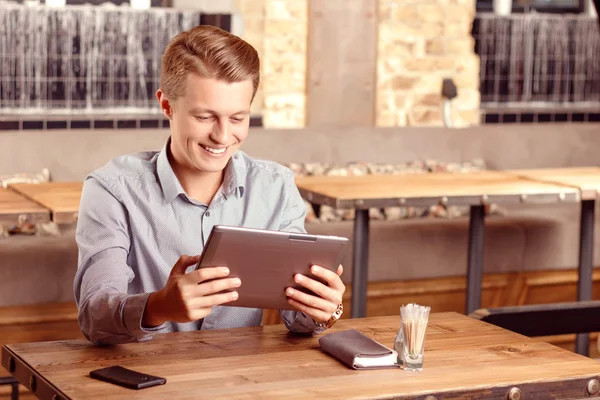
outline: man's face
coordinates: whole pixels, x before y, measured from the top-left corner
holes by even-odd
[[[184,168],[205,172],[220,172],[224,169],[233,153],[237,150],[248,135],[250,106],[253,94],[253,85],[251,80],[232,83],[202,77],[189,73],[186,82],[185,94],[170,103],[171,109],[171,152]]]

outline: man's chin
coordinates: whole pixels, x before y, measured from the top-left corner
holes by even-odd
[[[229,156],[227,159],[213,160],[201,160],[195,163],[196,169],[201,172],[212,173],[218,173],[222,172],[225,168],[230,158]]]

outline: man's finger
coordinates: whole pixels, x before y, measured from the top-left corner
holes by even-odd
[[[337,270],[337,275],[341,277],[341,276],[343,273],[343,266],[340,264]]]
[[[318,322],[325,322],[329,320],[330,317],[331,316],[320,310],[315,309],[308,306],[291,298],[288,298],[288,303],[298,310],[309,316]]]
[[[294,275],[294,280],[300,285],[309,290],[321,298],[327,301],[337,304],[341,301],[341,296],[340,292],[332,288],[325,285],[324,284],[309,277],[304,276],[300,274]],[[333,274],[337,279],[341,279],[337,275]]]
[[[187,277],[191,282],[200,283],[209,280],[221,278],[228,276],[230,272],[227,267],[209,267],[207,268],[201,268],[191,272]]]
[[[217,306],[237,300],[239,294],[235,291],[232,292],[209,295],[210,296],[197,297],[189,301],[189,307],[193,309],[198,309]]]
[[[322,311],[326,314],[332,315],[337,308],[337,304],[332,303],[322,298],[314,296],[292,288],[288,288],[286,291],[286,295],[291,298],[311,308]]]
[[[189,266],[196,264],[199,260],[200,255],[192,256],[186,255],[182,255],[175,264],[172,269],[170,275],[172,276],[179,275],[183,275]]]
[[[220,278],[208,282],[204,282],[200,284],[196,287],[194,291],[194,295],[199,297],[204,296],[215,294],[229,289],[233,289],[241,286],[241,282],[239,278]]]
[[[340,278],[338,274],[325,268],[321,267],[317,265],[313,265],[310,270],[312,274],[325,280],[331,288],[337,291],[344,291],[345,287]],[[339,272],[339,266],[338,269]]]

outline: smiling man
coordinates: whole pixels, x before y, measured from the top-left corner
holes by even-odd
[[[248,135],[250,107],[259,83],[259,58],[255,49],[240,38],[212,26],[198,26],[176,36],[167,47],[162,59],[161,86],[157,96],[161,109],[170,122],[170,136],[160,152],[146,152],[118,157],[85,178],[76,236],[79,252],[79,265],[74,284],[80,326],[85,336],[93,343],[106,344],[145,340],[155,333],[261,325],[263,310],[226,306],[237,298],[235,288],[244,284],[238,279],[228,278],[229,270],[221,266],[199,270],[193,269],[213,226],[219,224],[304,233],[305,206],[294,183],[293,172],[273,162],[255,160],[238,150]],[[298,275],[296,281],[319,296],[288,289],[288,300],[298,311],[281,311],[282,319],[290,331],[320,333],[339,317],[344,286],[340,278],[342,266],[337,274],[315,266],[312,272],[325,280],[326,284]]]

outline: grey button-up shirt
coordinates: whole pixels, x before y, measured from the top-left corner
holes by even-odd
[[[167,155],[168,141],[160,152],[145,152],[119,157],[87,176],[84,182],[76,234],[79,251],[78,269],[74,282],[74,291],[79,313],[79,324],[84,334],[91,342],[99,344],[119,343],[149,339],[153,333],[256,326],[261,325],[263,310],[238,307],[218,306],[201,321],[186,323],[169,322],[150,329],[142,327],[141,320],[150,293],[163,288],[173,266],[181,255],[200,255],[213,226],[219,224],[304,233],[305,205],[295,185],[292,171],[274,162],[254,160],[241,151],[235,153],[226,167],[222,186],[208,206],[188,197],[171,168]],[[282,309],[281,316],[289,330],[297,332],[320,332],[311,318],[299,312]]]

